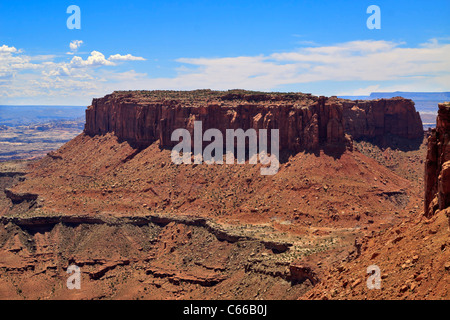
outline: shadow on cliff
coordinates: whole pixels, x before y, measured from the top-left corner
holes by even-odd
[[[423,141],[423,137],[415,139],[409,139],[400,137],[396,135],[389,134],[373,138],[363,138],[353,140],[356,142],[360,142],[365,141],[384,150],[389,148],[393,150],[399,150],[405,152],[419,149]],[[347,150],[351,150],[349,142],[344,143],[321,143],[319,147],[314,149],[289,150],[287,149],[279,151],[279,160],[280,164],[287,163],[291,157],[293,157],[299,153],[302,152],[309,154],[313,154],[317,157],[320,157],[322,153],[336,160],[341,158],[342,154]],[[127,142],[135,151],[122,161],[127,162],[135,157],[139,153],[150,145],[152,144],[143,144],[125,140],[119,138],[119,142]],[[161,150],[166,150],[171,151],[173,147],[167,146],[162,146],[155,140]],[[248,154],[248,150],[246,149],[245,161],[249,161]],[[226,150],[223,150],[223,154],[225,154]],[[235,149],[235,156],[237,153]]]
[[[370,139],[368,138],[355,139],[356,142],[360,142],[364,141],[372,144],[384,150],[389,148],[393,150],[399,150],[404,152],[418,150],[422,143],[425,136],[425,131],[424,136],[419,138],[413,139],[409,139],[390,134],[386,134],[386,135]]]
[[[333,158],[335,160],[340,159],[343,153],[344,154],[348,149],[349,151],[349,146],[345,143],[335,143],[331,144],[324,144],[319,147],[319,148],[312,150],[304,150],[304,152],[309,154],[313,154],[317,157],[321,156],[321,154],[323,154]]]
[[[343,144],[326,144],[322,145],[318,148],[312,149],[304,149],[296,151],[292,150],[279,150],[279,163],[284,164],[288,162],[290,158],[295,156],[299,153],[303,152],[309,154],[314,154],[317,158],[324,154],[335,159],[333,160],[340,159],[342,155],[348,148],[347,144],[341,143]],[[130,156],[133,157],[142,150],[146,148],[139,145],[133,144],[129,144],[137,150]],[[173,147],[163,146],[159,145],[159,149],[164,150],[171,151]],[[246,162],[249,161],[249,157],[248,150],[246,150],[245,159]],[[223,150],[223,155],[226,155],[226,150]],[[237,154],[235,149],[235,155]]]

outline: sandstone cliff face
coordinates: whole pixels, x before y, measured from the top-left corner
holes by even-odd
[[[422,124],[419,113],[415,111],[414,103],[410,100],[398,97],[395,98],[353,102],[353,101],[343,103],[344,111],[344,116],[345,132],[351,135],[354,139],[365,138],[374,138],[388,134],[392,134],[409,139],[415,139],[423,136],[423,131]]]
[[[185,128],[192,132],[194,121],[202,121],[204,131],[210,128],[216,128],[225,133],[225,129],[280,129],[280,149],[295,151],[316,149],[325,144],[342,144],[346,142],[345,133],[355,138],[374,138],[389,133],[412,139],[423,136],[422,124],[411,100],[400,98],[365,101],[354,101],[335,98],[318,97],[307,94],[295,93],[258,93],[243,91],[234,91],[222,92],[206,90],[198,90],[189,92],[159,91],[116,92],[99,99],[94,99],[92,104],[86,111],[86,119],[85,134],[94,135],[112,132],[119,138],[141,146],[147,146],[159,139],[162,147],[170,147],[179,142],[171,142],[171,133],[178,128]]]
[[[428,140],[428,147],[425,171],[425,215],[428,217],[433,216],[437,210],[442,210],[450,207],[450,102],[439,104],[439,109],[437,118],[436,129],[433,129],[432,133]]]

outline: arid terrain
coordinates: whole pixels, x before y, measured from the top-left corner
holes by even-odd
[[[81,132],[84,124],[84,119],[76,119],[72,120],[63,120],[44,122],[25,125],[0,125],[0,161],[27,159],[35,159],[44,157],[49,152],[58,148]]]
[[[448,137],[450,106],[442,105],[436,131],[423,132],[421,119],[410,100],[400,98],[357,101],[300,94],[264,93],[238,90],[225,92],[202,90],[189,92],[144,91],[115,93],[94,101],[87,109],[85,131],[40,160],[0,162],[0,299],[383,299],[450,298],[449,285],[450,278],[448,200]],[[205,128],[280,129],[280,169],[274,176],[260,175],[261,164],[228,165],[188,164],[177,165],[172,162],[170,133],[177,128],[192,130],[194,120],[203,122]],[[374,263],[381,268],[382,289],[369,290],[366,285],[366,268]],[[81,267],[81,290],[69,290],[66,286],[68,265]]]

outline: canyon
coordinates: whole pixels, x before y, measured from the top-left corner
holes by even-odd
[[[448,221],[445,209],[448,205],[448,103],[440,106],[436,131],[424,133],[420,118],[411,100],[400,98],[355,101],[300,93],[268,93],[239,90],[221,91],[197,90],[193,91],[120,91],[95,100],[87,109],[84,132],[44,158],[29,163],[7,162],[1,164],[0,186],[4,191],[0,198],[0,297],[22,299],[236,299],[312,299],[447,297]],[[195,121],[202,121],[203,129],[217,128],[223,133],[228,129],[280,129],[280,170],[273,176],[260,176],[261,164],[225,165],[173,164],[169,151],[177,142],[170,141],[173,130],[183,128],[193,133]],[[363,284],[365,269],[375,261],[385,276],[381,290],[367,290]],[[82,271],[81,290],[69,290],[65,287],[66,269],[71,264],[79,265]],[[405,281],[412,276],[411,287],[402,290]]]

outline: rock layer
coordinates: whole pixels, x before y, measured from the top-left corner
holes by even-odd
[[[448,208],[450,204],[450,102],[439,104],[439,109],[436,124],[436,128],[432,130],[431,135],[428,140],[428,147],[425,171],[425,215],[429,217],[433,216],[437,210],[442,210]]]
[[[92,136],[112,132],[119,138],[144,148],[159,139],[162,147],[173,147],[177,142],[171,141],[171,134],[177,128],[187,128],[192,134],[194,121],[202,120],[203,130],[216,127],[224,134],[226,129],[280,129],[280,149],[295,151],[316,149],[325,144],[344,144],[347,140],[345,134],[349,134],[354,138],[375,138],[389,133],[410,139],[422,137],[423,133],[421,121],[412,101],[403,98],[383,99],[368,101],[356,101],[315,96],[299,93],[262,93],[237,90],[224,92],[205,90],[183,92],[171,91],[143,91],[115,92],[102,98],[95,99],[86,111],[85,133]]]

